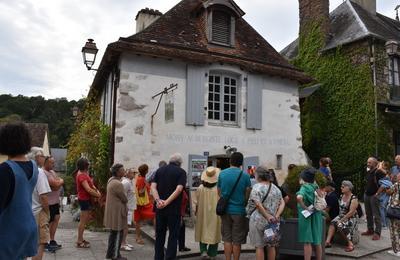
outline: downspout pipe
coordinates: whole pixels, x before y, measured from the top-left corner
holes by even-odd
[[[377,89],[377,85],[376,64],[376,53],[375,42],[375,38],[372,38],[369,42],[370,62],[371,69],[372,73],[372,77],[374,88],[374,118],[375,138],[375,156],[379,158],[378,139],[379,141],[378,132],[378,102],[377,97],[378,93]]]

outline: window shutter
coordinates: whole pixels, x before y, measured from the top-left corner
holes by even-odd
[[[247,129],[251,129],[262,130],[262,99],[263,79],[261,75],[249,75],[247,82]]]
[[[213,11],[212,20],[212,41],[225,44],[230,45],[231,35],[231,18],[229,14],[219,11]]]
[[[206,81],[205,73],[205,68],[201,66],[195,65],[188,65],[187,70],[186,98],[186,124],[189,125],[201,126],[204,125],[204,107],[205,85],[205,79]]]

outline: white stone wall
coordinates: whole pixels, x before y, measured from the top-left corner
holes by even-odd
[[[262,130],[246,130],[246,81],[247,73],[235,67],[219,65],[210,65],[210,70],[228,70],[243,74],[240,78],[240,90],[239,127],[226,127],[211,125],[206,121],[204,126],[193,127],[185,125],[185,109],[186,63],[131,55],[126,55],[121,58],[121,74],[117,100],[115,143],[115,162],[121,162],[127,167],[136,167],[143,163],[147,163],[152,168],[157,167],[159,160],[168,160],[172,153],[179,152],[183,155],[185,171],[188,167],[188,154],[202,155],[205,151],[211,155],[225,154],[224,145],[235,147],[246,156],[259,156],[260,162],[275,166],[277,154],[283,154],[283,170],[291,163],[302,164],[306,163],[305,154],[301,147],[300,116],[298,100],[298,87],[297,82],[264,76],[263,103],[263,125]],[[179,87],[173,92],[174,106],[174,122],[166,123],[164,116],[165,100],[164,96],[151,128],[151,115],[155,112],[159,97],[152,99],[151,97],[170,85],[176,83]]]

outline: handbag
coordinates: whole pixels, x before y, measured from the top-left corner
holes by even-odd
[[[233,193],[236,188],[237,185],[243,173],[243,171],[241,171],[230,193],[227,198],[224,198],[222,195],[219,199],[217,203],[216,209],[216,213],[218,216],[222,216],[225,215],[226,210],[228,205],[229,200]]]
[[[314,208],[319,211],[322,211],[326,209],[327,205],[326,201],[324,197],[319,195],[317,191],[314,191],[315,197],[314,204]]]
[[[147,190],[146,189],[145,187],[144,189],[144,193],[139,193],[137,188],[136,186],[136,190],[137,204],[139,206],[144,206],[149,204],[150,202]]]
[[[264,230],[264,234],[263,238],[266,243],[272,244],[280,241],[281,236],[280,231],[280,222],[276,223],[268,223],[265,228]]]
[[[387,209],[386,216],[390,219],[395,219],[400,220],[400,208],[391,206],[390,205]],[[397,187],[398,189],[399,187],[399,186],[398,184]],[[397,192],[399,192],[399,189],[398,190]]]

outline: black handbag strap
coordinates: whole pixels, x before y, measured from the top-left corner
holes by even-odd
[[[263,199],[262,200],[261,204],[263,204],[267,198],[270,192],[271,188],[273,184],[272,182],[271,182],[267,192]],[[254,209],[253,209],[249,216],[251,216],[257,208],[257,207]]]
[[[236,188],[241,177],[243,173],[243,171],[241,171],[232,189],[230,193],[226,199],[228,201],[229,201],[231,197],[234,192],[234,191]]]

